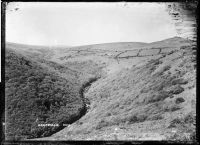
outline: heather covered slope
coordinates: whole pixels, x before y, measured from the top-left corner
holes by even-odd
[[[40,65],[36,62],[18,53],[11,49],[6,49],[6,66],[5,70],[6,86],[5,90],[6,106],[6,139],[11,140],[16,139],[14,140],[29,138],[41,137],[50,135],[55,132],[63,128],[62,124],[72,122],[78,118],[85,109],[84,105],[83,100],[79,94],[79,86],[77,82],[70,79],[64,78],[46,69]],[[39,127],[38,124],[49,124],[47,123],[55,124],[59,124],[59,126],[49,127]]]

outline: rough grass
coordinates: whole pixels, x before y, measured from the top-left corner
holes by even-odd
[[[175,128],[179,130],[175,133],[167,137],[167,140],[172,140],[186,142],[193,142],[193,143],[197,141],[196,138],[196,130],[195,132],[196,124],[196,116],[193,115],[195,114],[189,113],[184,117],[178,118],[176,118],[171,121],[169,126],[167,127],[170,128]]]

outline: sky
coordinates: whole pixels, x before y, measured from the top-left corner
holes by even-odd
[[[127,3],[123,2],[113,3],[85,3],[87,2],[81,3],[65,2],[61,3],[33,2],[12,2],[7,6],[6,13],[6,41],[11,42],[35,45],[57,45],[76,46],[94,44],[116,42],[153,42],[177,36],[176,28],[171,18],[165,9],[166,8],[164,3]],[[20,8],[17,10],[14,8]]]

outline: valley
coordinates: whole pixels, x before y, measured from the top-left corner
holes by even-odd
[[[7,119],[12,125],[12,120],[19,120],[18,124],[13,129],[9,124],[6,131],[15,130],[20,130],[9,136],[15,136],[20,133],[23,137],[18,140],[123,140],[167,140],[194,141],[196,130],[196,48],[196,43],[190,40],[179,37],[174,37],[168,39],[151,43],[133,42],[108,43],[73,47],[39,47],[11,43],[7,43],[6,48],[6,67],[7,73],[6,85],[7,83],[6,95],[8,106],[17,106],[16,114],[12,113],[7,107]],[[44,129],[38,128],[38,123],[58,123],[60,127],[63,124],[70,124],[66,127],[56,128],[48,127]],[[39,112],[48,119],[36,123],[35,120],[40,116]],[[16,95],[23,100],[21,106],[16,100]],[[27,107],[28,106],[27,112],[23,112],[19,106]],[[23,95],[30,89],[34,90],[31,94]],[[28,99],[32,101],[32,106],[25,103]],[[34,77],[39,74],[43,75],[34,81]],[[27,73],[27,79],[23,77],[24,73],[31,71],[31,73]],[[31,120],[24,120],[24,113]],[[22,121],[28,124],[24,126],[20,122]],[[29,82],[36,84],[37,88]],[[19,85],[24,81],[24,86]],[[36,130],[35,134],[30,130]],[[16,75],[21,76],[19,80]],[[50,77],[45,79],[45,75]],[[14,76],[14,72],[18,72]],[[35,108],[35,111],[30,108]],[[24,130],[24,133],[19,132]]]

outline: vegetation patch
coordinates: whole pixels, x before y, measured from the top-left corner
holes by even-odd
[[[147,120],[160,120],[164,118],[162,115],[163,114],[155,114],[157,115],[152,115],[147,118]]]
[[[184,78],[178,78],[180,79],[175,79],[172,81],[172,85],[178,85],[176,84],[184,85],[188,83],[188,81],[183,79]]]
[[[181,109],[181,107],[177,105],[173,104],[171,105],[167,105],[163,107],[164,112],[173,112]]]
[[[177,98],[175,102],[177,103],[175,104],[179,104],[185,102],[185,101],[182,97],[178,97],[180,98]]]
[[[170,65],[165,65],[167,66],[162,66],[164,67],[158,69],[160,70],[153,75],[154,76],[161,76],[165,73],[164,72],[168,71],[171,67]]]
[[[183,92],[184,91],[184,87],[183,89],[180,85],[176,85],[174,86],[170,86],[172,87],[168,88],[168,93],[173,94],[179,94]]]
[[[147,120],[148,116],[142,113],[137,113],[127,118],[128,124],[138,123],[141,122],[145,122],[143,121]]]
[[[152,94],[147,98],[146,103],[149,104],[147,103],[152,103],[160,101],[162,101],[168,97],[169,97],[169,94],[167,92],[163,91],[159,91],[158,93],[154,94]]]
[[[111,124],[107,121],[103,119],[99,122],[98,123],[95,129],[97,129],[97,130],[110,125]]]

